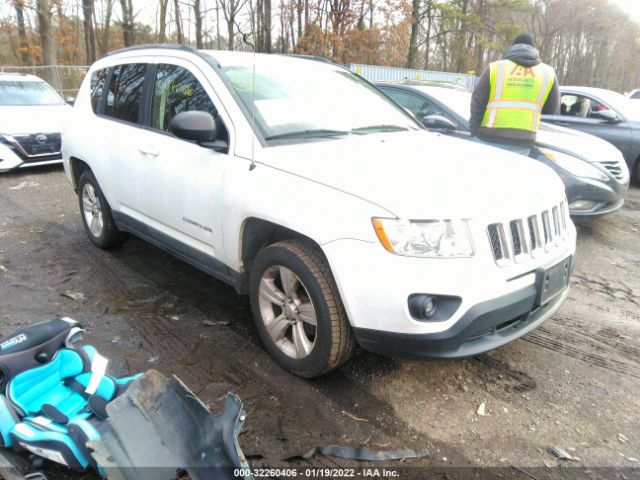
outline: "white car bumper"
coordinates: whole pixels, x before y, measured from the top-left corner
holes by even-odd
[[[495,348],[523,335],[550,317],[560,306],[568,294],[567,287],[552,297],[540,298],[546,270],[561,263],[566,264],[568,276],[575,262],[575,229],[571,223],[562,242],[554,248],[524,262],[501,267],[495,262],[489,244],[476,246],[477,252],[473,258],[448,259],[433,259],[404,257],[388,253],[381,244],[349,240],[340,240],[326,244],[323,248],[336,278],[348,315],[359,342],[363,348],[381,353],[419,357],[434,357],[449,358],[473,355]],[[439,308],[445,309],[432,319],[415,319],[410,312],[409,296],[421,294],[438,297]]]
[[[16,169],[22,168],[61,163],[62,161],[62,155],[58,152],[53,154],[38,156],[28,156],[21,153],[17,153],[16,149],[0,140],[0,172],[4,172]]]

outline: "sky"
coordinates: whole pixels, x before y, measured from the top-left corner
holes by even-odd
[[[640,23],[640,0],[611,0],[611,4],[612,3],[616,4],[628,13],[629,13],[631,17],[635,20]]]

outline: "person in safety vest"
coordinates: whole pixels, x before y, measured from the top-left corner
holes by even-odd
[[[528,155],[535,142],[541,114],[553,114],[558,111],[560,104],[560,93],[557,77],[552,67],[541,62],[539,52],[534,46],[533,38],[530,34],[524,33],[516,37],[511,47],[507,51],[503,60],[491,63],[481,76],[473,92],[471,104],[470,128],[472,135],[483,142],[522,154]]]

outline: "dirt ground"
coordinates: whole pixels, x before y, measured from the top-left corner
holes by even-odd
[[[0,334],[61,314],[82,321],[89,333],[85,338],[111,360],[110,368],[114,374],[128,374],[153,368],[167,374],[175,373],[216,411],[226,390],[239,394],[249,414],[239,442],[254,466],[362,466],[354,462],[318,456],[308,462],[285,462],[278,460],[285,453],[301,453],[316,445],[367,445],[371,448],[427,448],[431,455],[425,459],[377,464],[400,473],[403,478],[454,478],[462,472],[473,472],[474,478],[640,478],[640,188],[632,187],[622,210],[578,228],[578,263],[572,279],[570,297],[555,317],[522,339],[496,351],[472,359],[441,362],[400,361],[360,352],[342,369],[319,380],[309,381],[293,377],[274,364],[261,346],[253,325],[247,299],[236,295],[233,289],[134,237],[119,250],[99,251],[87,241],[79,215],[76,197],[59,167],[0,175]],[[561,461],[547,450],[559,447],[578,459]],[[83,294],[76,300],[64,296],[65,292]],[[486,415],[477,414],[484,402]],[[87,473],[72,478],[95,478]],[[51,478],[67,477],[54,473]]]

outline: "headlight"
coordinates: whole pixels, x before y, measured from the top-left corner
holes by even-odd
[[[373,225],[381,243],[389,252],[404,256],[419,257],[472,257],[474,252],[469,230],[466,221],[460,220],[425,220],[415,221],[394,219],[374,218]]]
[[[543,148],[540,148],[543,154],[556,163],[563,169],[576,176],[586,178],[601,180],[607,180],[608,176],[599,170],[599,169],[585,161],[573,156],[560,152]]]

